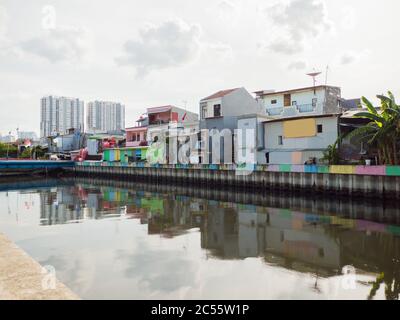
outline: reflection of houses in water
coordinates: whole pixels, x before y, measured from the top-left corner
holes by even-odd
[[[77,222],[87,219],[99,219],[123,215],[125,211],[124,207],[120,207],[118,203],[108,198],[104,194],[99,188],[87,188],[77,185],[78,186],[59,187],[49,190],[40,192],[40,198],[41,208],[40,212],[41,220],[41,225],[49,225],[70,223]]]
[[[183,234],[188,230],[192,228],[200,227],[202,223],[202,216],[199,211],[192,211],[192,207],[196,210],[202,206],[187,197],[175,196],[171,199],[170,197],[160,198],[153,197],[152,199],[141,199],[146,202],[144,206],[149,208],[148,214],[149,218],[148,223],[148,230],[149,234],[159,234],[165,237],[172,237]]]
[[[306,263],[318,265],[325,268],[338,269],[340,265],[340,248],[338,243],[326,232],[324,227],[296,218],[291,211],[276,209],[259,210],[268,212],[257,212],[257,207],[249,205],[237,205],[237,208],[222,208],[218,206],[207,215],[207,224],[202,239],[203,248],[209,249],[217,256],[223,258],[243,258],[264,256],[268,253],[281,256],[288,260],[298,260]]]
[[[252,257],[258,257],[265,249],[265,232],[267,216],[266,214],[257,212],[257,207],[252,205],[238,205],[239,229],[239,252],[241,258]]]
[[[69,191],[69,188],[57,188],[57,189],[44,192],[40,192],[40,205],[41,209],[40,212],[41,224],[43,225],[64,224],[73,221],[81,220],[83,217],[83,212],[79,203],[79,199]]]
[[[99,219],[122,216],[129,219],[138,219],[140,223],[148,225],[148,234],[157,234],[168,238],[181,235],[193,228],[199,228],[201,235],[201,245],[212,256],[224,259],[243,259],[251,257],[262,257],[267,263],[302,272],[311,272],[320,275],[336,275],[344,265],[352,265],[367,272],[384,273],[386,283],[399,282],[400,258],[400,227],[373,222],[363,219],[371,217],[371,213],[367,208],[362,216],[358,206],[353,206],[357,219],[343,218],[337,215],[309,214],[295,210],[276,208],[202,199],[166,193],[142,192],[134,190],[105,186],[79,185],[54,188],[40,193],[42,225],[73,222],[85,219]],[[354,216],[352,211],[349,216]]]
[[[284,209],[277,209],[269,208],[267,216],[267,225],[265,229],[266,252],[279,255],[285,258],[285,264],[288,265],[294,261],[299,261],[325,268],[336,270],[340,268],[340,247],[336,239],[329,234],[324,226],[311,219],[307,222],[307,217],[303,214]]]
[[[239,250],[238,243],[237,216],[236,211],[232,208],[226,208],[220,207],[218,202],[210,201],[209,204],[209,211],[207,215],[207,221],[202,233],[201,243],[203,248],[212,250],[217,256],[229,259],[238,257]]]

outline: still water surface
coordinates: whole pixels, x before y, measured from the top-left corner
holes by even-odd
[[[48,180],[34,182],[0,183],[0,229],[42,265],[55,267],[58,278],[83,298],[96,299],[399,299],[400,290],[400,209],[386,204],[370,204],[348,201],[290,197],[283,195],[249,195],[225,191],[202,190],[179,187],[163,187],[92,180]]]

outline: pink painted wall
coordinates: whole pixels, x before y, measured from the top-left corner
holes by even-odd
[[[305,166],[303,165],[292,165],[291,170],[291,172],[305,172]]]
[[[128,128],[126,131],[126,146],[129,147],[135,147],[139,146],[142,141],[146,141],[146,136],[147,128],[145,128],[138,130],[139,129],[134,129],[130,131]],[[139,140],[133,141],[133,136],[135,136],[136,135],[140,135]]]
[[[275,172],[279,172],[280,170],[280,169],[279,165],[268,165],[268,171]]]
[[[149,122],[151,123],[160,121],[165,122],[167,123],[171,121],[171,112],[169,111],[166,112],[153,114],[149,115]]]
[[[384,166],[356,166],[355,171],[356,174],[367,175],[374,175],[385,176],[386,174],[386,167]]]

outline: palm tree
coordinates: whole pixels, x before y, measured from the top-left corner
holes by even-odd
[[[362,103],[366,106],[367,111],[356,113],[354,117],[366,119],[370,120],[370,122],[364,126],[356,129],[347,135],[348,138],[358,137],[361,141],[365,141],[371,146],[377,146],[379,157],[379,161],[381,164],[394,165],[398,164],[397,145],[400,135],[400,106],[396,104],[395,99],[392,93],[388,91],[388,96],[380,95],[377,96],[380,100],[381,107],[379,112],[366,97],[362,97]]]

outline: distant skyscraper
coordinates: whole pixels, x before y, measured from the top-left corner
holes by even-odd
[[[50,96],[41,98],[41,123],[40,121],[41,138],[61,134],[67,133],[69,129],[77,129],[83,132],[84,130],[84,102],[76,98],[59,97],[53,96]]]
[[[88,132],[101,132],[120,131],[125,129],[125,106],[120,103],[100,101],[95,101],[87,103],[87,128]]]

